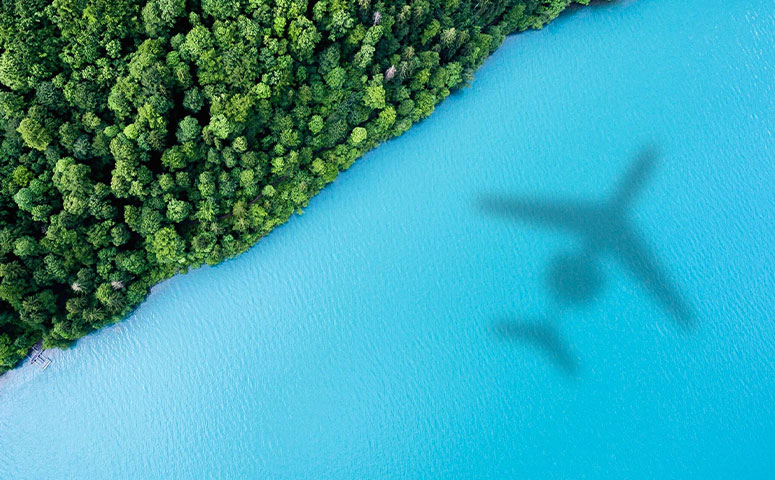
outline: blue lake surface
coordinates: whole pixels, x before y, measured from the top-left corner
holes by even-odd
[[[0,378],[0,477],[4,479],[191,478],[644,478],[775,478],[775,17],[771,1],[643,0],[574,10],[542,30],[510,37],[477,74],[474,85],[445,101],[430,118],[364,157],[313,200],[307,210],[241,256],[214,268],[203,268],[160,284],[128,320],[81,340],[43,372],[27,365]],[[613,194],[646,145],[656,152],[656,168],[633,195],[627,215],[670,280],[638,279],[615,254],[596,255],[597,281],[560,260],[584,246],[582,237],[483,210],[482,198],[543,198],[601,202]],[[672,285],[692,310],[692,327],[684,328],[648,287]],[[565,279],[565,295],[551,284]]]

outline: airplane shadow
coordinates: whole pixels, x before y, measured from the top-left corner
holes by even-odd
[[[694,324],[694,311],[677,286],[672,282],[669,271],[651,249],[647,241],[628,215],[631,205],[652,174],[656,165],[657,151],[649,146],[639,153],[621,182],[611,196],[604,201],[595,201],[499,195],[482,195],[477,203],[483,214],[512,219],[546,229],[552,229],[573,233],[582,240],[582,247],[574,251],[562,252],[553,258],[547,268],[546,287],[559,306],[580,306],[592,302],[602,290],[604,278],[599,265],[601,255],[613,258],[626,268],[662,309],[680,328],[689,330]],[[495,326],[497,330],[513,338],[540,344],[563,369],[567,368],[567,355],[561,354],[558,341],[559,336],[534,322],[512,325],[504,330],[503,325]]]

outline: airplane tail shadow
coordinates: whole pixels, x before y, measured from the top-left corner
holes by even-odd
[[[579,370],[579,363],[568,346],[561,337],[558,330],[547,321],[535,320],[528,321],[505,321],[497,323],[493,326],[495,333],[501,337],[509,340],[521,342],[536,348],[549,358],[559,370],[569,376],[575,376]]]

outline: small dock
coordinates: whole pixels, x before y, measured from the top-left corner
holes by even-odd
[[[42,343],[40,342],[33,346],[32,351],[30,355],[30,363],[39,366],[41,370],[45,370],[51,363],[51,359],[44,355],[44,350],[42,347]]]

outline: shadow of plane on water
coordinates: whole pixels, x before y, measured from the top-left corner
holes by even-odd
[[[583,247],[577,251],[564,253],[555,257],[548,269],[548,286],[560,304],[565,306],[585,304],[593,300],[603,284],[603,277],[598,266],[598,256],[608,254],[620,261],[623,265],[656,300],[678,325],[687,329],[693,326],[694,316],[692,309],[676,286],[672,284],[666,269],[650,249],[648,244],[628,216],[628,210],[635,196],[642,188],[654,169],[656,157],[655,149],[649,148],[642,151],[612,196],[602,202],[545,198],[528,198],[488,195],[480,198],[479,205],[486,213],[529,222],[539,226],[572,232],[583,240]],[[567,372],[570,355],[564,347],[553,324],[547,323],[528,322],[496,325],[496,330],[505,336],[540,345],[561,368]]]
[[[547,198],[518,198],[495,196],[485,196],[479,202],[484,211],[502,216],[516,218],[542,226],[571,231],[584,239],[584,247],[582,251],[557,257],[550,270],[551,285],[560,299],[572,303],[579,303],[591,300],[602,279],[595,260],[600,253],[607,253],[618,259],[659,302],[682,327],[690,327],[693,322],[692,309],[676,287],[672,284],[666,271],[636,227],[629,219],[627,210],[635,195],[642,187],[654,167],[655,155],[652,148],[641,153],[614,195],[604,202],[596,203],[579,200],[558,200]]]

